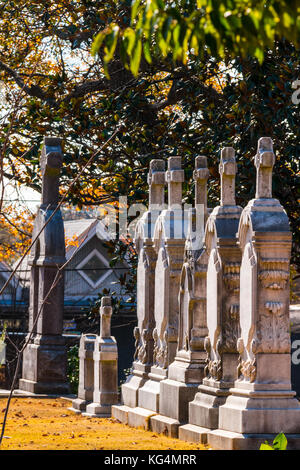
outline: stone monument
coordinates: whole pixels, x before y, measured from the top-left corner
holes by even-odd
[[[238,237],[242,255],[240,279],[240,333],[238,341],[239,360],[237,366],[238,377],[230,391],[231,394],[220,408],[218,430],[211,432],[207,437],[213,448],[230,449],[258,449],[261,443],[283,431],[286,435],[290,448],[300,448],[300,405],[291,388],[291,369],[289,315],[289,265],[292,239],[287,214],[277,199],[272,199],[272,170],[275,160],[271,138],[264,137],[259,139],[255,163],[257,174],[255,199],[251,200],[242,212],[238,232]]]
[[[178,434],[178,425],[188,422],[188,403],[193,399],[199,385],[202,381],[205,362],[204,340],[207,334],[206,319],[206,283],[207,255],[203,248],[204,228],[207,217],[207,181],[209,174],[206,157],[200,155],[195,161],[194,179],[195,183],[195,207],[189,210],[189,221],[187,239],[185,245],[185,259],[181,272],[179,290],[179,329],[177,350],[175,360],[169,367],[168,378],[160,381],[160,402],[159,411],[160,415],[153,418],[153,422],[160,423],[161,430],[176,438]]]
[[[149,210],[143,214],[137,225],[135,235],[135,244],[138,254],[137,283],[137,312],[138,326],[134,329],[134,334],[136,341],[136,346],[132,370],[132,374],[127,382],[122,385],[122,396],[124,405],[133,408],[138,406],[138,392],[148,378],[148,375],[153,364],[153,330],[155,325],[154,314],[154,298],[155,270],[157,254],[153,246],[154,229],[157,218],[164,207],[165,165],[164,160],[155,159],[150,162],[150,170],[148,175],[149,193]]]
[[[65,262],[65,251],[64,228],[61,212],[57,208],[59,197],[59,176],[63,161],[61,142],[58,138],[45,137],[41,155],[42,187],[42,200],[34,223],[33,238],[37,236],[41,229],[48,221],[31,250],[28,263],[31,267],[29,321],[29,331],[35,332],[31,340],[25,349],[23,355],[23,364],[22,377],[19,382],[19,389],[35,393],[61,394],[70,392],[66,374],[67,358],[65,340],[62,335],[63,325],[64,290],[63,271],[58,275],[58,270]]]
[[[224,404],[236,377],[236,366],[238,358],[238,353],[236,344],[239,333],[239,273],[241,256],[236,237],[240,216],[242,210],[235,202],[235,184],[236,166],[234,149],[229,147],[222,150],[219,168],[221,179],[221,202],[220,206],[215,207],[207,221],[205,235],[205,247],[208,257],[207,282],[207,320],[208,334],[205,339],[206,361],[203,381],[195,398],[189,405],[189,427],[180,431],[180,436],[187,439],[205,442],[209,430],[218,428],[218,418],[219,406]]]
[[[139,391],[139,406],[150,410],[155,413],[159,413],[160,382],[167,378],[168,368],[175,358],[177,348],[179,311],[178,296],[181,270],[184,257],[184,249],[188,224],[188,216],[182,205],[182,184],[184,180],[184,171],[181,167],[181,157],[168,157],[168,169],[166,173],[166,181],[168,185],[168,208],[161,213],[157,220],[154,233],[154,245],[157,252],[157,260],[155,274],[155,304],[154,308],[155,326],[153,333],[154,342],[153,365],[149,374],[149,379]],[[161,422],[151,417],[151,427],[154,431],[161,432]]]
[[[91,334],[82,334],[80,339],[79,356],[79,378],[78,395],[76,399],[72,401],[72,406],[71,410],[77,413],[80,413],[86,410],[86,406],[93,401],[94,383],[94,362],[93,357],[97,335]]]
[[[111,298],[107,296],[101,298],[100,317],[100,335],[96,337],[94,345],[93,359],[94,363],[94,383],[93,402],[86,406],[86,411],[83,415],[88,416],[103,417],[111,415],[111,407],[118,403],[118,369],[117,365],[118,359],[118,352],[116,340],[111,334],[111,317],[112,313]]]

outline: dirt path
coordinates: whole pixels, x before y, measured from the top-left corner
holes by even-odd
[[[14,398],[10,407],[5,435],[1,449],[9,450],[66,450],[140,450],[203,450],[207,448],[203,445],[186,443],[177,439],[170,438],[147,431],[131,428],[118,422],[112,418],[104,419],[83,417],[75,414],[68,410],[71,402],[61,399]],[[0,421],[2,422],[7,400],[1,397],[0,402]]]

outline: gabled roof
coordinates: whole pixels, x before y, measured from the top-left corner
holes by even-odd
[[[110,235],[103,223],[103,222],[94,218],[92,219],[79,219],[64,221],[65,236],[66,242],[66,257],[68,261],[76,250],[80,249],[90,240],[96,235],[101,240],[107,241],[111,239]],[[30,277],[30,268],[28,265],[28,254],[24,259],[16,272],[16,276],[23,286],[29,287]],[[12,269],[18,264],[19,260],[17,260],[12,267]],[[11,270],[9,266],[7,270]]]
[[[109,233],[103,223],[103,222],[97,219],[80,219],[74,220],[64,221],[65,237],[67,242],[66,246],[66,257],[68,260],[73,253],[78,247],[82,248],[93,236],[97,235],[98,238],[107,241],[111,239]],[[71,240],[76,240],[76,246],[73,245],[75,244],[67,243]]]

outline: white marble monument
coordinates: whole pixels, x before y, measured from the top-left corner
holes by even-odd
[[[143,214],[137,225],[135,235],[135,244],[138,255],[137,282],[137,313],[138,325],[134,331],[136,345],[132,370],[132,374],[129,378],[126,383],[122,385],[122,397],[124,405],[131,408],[138,407],[138,391],[144,384],[148,378],[148,375],[153,364],[153,330],[155,325],[154,312],[154,300],[155,270],[157,254],[153,246],[154,227],[157,219],[160,213],[164,208],[165,164],[164,160],[157,159],[150,162],[150,168],[148,176],[149,192],[149,210]]]
[[[287,214],[277,199],[272,199],[272,170],[275,160],[271,138],[264,137],[259,139],[257,153],[255,157],[255,165],[257,170],[256,197],[248,203],[241,216],[238,232],[238,237],[242,255],[240,278],[240,333],[238,341],[239,360],[237,366],[238,376],[225,403],[219,410],[218,430],[211,432],[207,437],[213,448],[226,449],[258,449],[261,443],[267,440],[271,441],[278,432],[285,432],[289,448],[300,448],[300,404],[291,388],[291,367],[289,317],[289,266],[292,239]]]
[[[240,216],[242,209],[235,203],[235,184],[236,166],[234,148],[228,147],[222,150],[219,168],[221,180],[221,202],[219,206],[215,207],[207,221],[205,235],[205,247],[208,257],[207,282],[207,322],[208,334],[205,340],[206,362],[203,381],[195,398],[189,405],[189,425],[180,429],[180,437],[186,440],[192,440],[206,442],[208,431],[218,427],[219,406],[224,404],[236,377],[238,354],[236,343],[239,333],[239,275],[241,255],[236,236]]]
[[[185,245],[185,257],[181,272],[178,298],[179,306],[178,340],[176,357],[169,367],[168,378],[160,382],[160,398],[159,411],[160,415],[155,417],[152,421],[160,423],[160,430],[172,436],[178,436],[178,425],[188,422],[188,404],[193,398],[202,380],[206,354],[204,348],[204,340],[207,334],[206,319],[206,281],[207,257],[203,248],[204,228],[207,217],[207,181],[209,174],[206,157],[200,156],[195,159],[195,168],[193,176],[195,183],[195,207],[189,210],[189,221],[187,239]]]

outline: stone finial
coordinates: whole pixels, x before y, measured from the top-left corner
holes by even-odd
[[[181,206],[182,202],[182,184],[184,181],[184,171],[181,167],[181,156],[168,157],[168,169],[165,174],[165,178],[168,185],[168,204],[169,208]]]
[[[50,205],[54,205],[58,203],[59,195],[59,181],[60,171],[62,167],[63,162],[63,158],[61,145],[61,141],[59,138],[45,137],[41,155],[42,186],[42,204]]]
[[[272,171],[275,161],[275,156],[273,150],[273,143],[271,137],[263,137],[258,140],[258,145],[257,152],[255,158],[255,165],[257,170],[256,185],[256,198],[272,198]]]
[[[111,297],[107,296],[103,296],[101,300],[100,313],[100,338],[110,338],[111,336],[111,320],[112,310],[111,301]]]
[[[151,207],[159,205],[159,206],[164,204],[164,196],[165,174],[165,161],[160,159],[150,160],[150,166],[148,175],[149,193],[149,207]]]
[[[221,178],[221,206],[232,206],[236,205],[235,196],[235,177],[237,170],[236,166],[235,153],[234,149],[231,147],[224,147],[221,152],[221,157],[219,167],[219,171]]]
[[[193,173],[193,178],[195,182],[195,205],[204,205],[204,212],[208,211],[207,210],[207,180],[209,176],[209,171],[207,167],[207,158],[204,156],[198,156],[195,160],[195,169]]]

